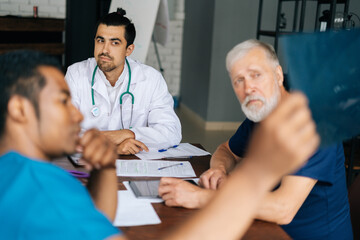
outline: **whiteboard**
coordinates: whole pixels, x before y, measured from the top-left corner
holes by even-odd
[[[130,57],[143,63],[145,62],[152,35],[160,0],[112,0],[111,3],[109,12],[115,12],[119,7],[125,9],[126,13],[125,17],[129,18],[134,23],[136,31],[136,37],[134,42],[135,48],[133,52]]]

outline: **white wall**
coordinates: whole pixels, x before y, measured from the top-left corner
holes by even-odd
[[[33,16],[33,6],[38,6],[38,17],[49,18],[56,18],[65,19],[66,15],[66,0],[0,0],[0,16],[8,15],[23,16]]]
[[[182,46],[183,26],[185,16],[184,9],[184,0],[175,0],[174,9],[173,19],[170,20],[169,31],[169,36],[167,44],[165,47],[159,44],[157,44],[158,49],[162,66],[164,70],[164,77],[167,83],[170,93],[174,96],[179,96],[180,88],[181,57]],[[151,42],[149,48],[146,60],[146,64],[151,66],[159,70],[159,65],[156,57],[155,50],[153,42]]]

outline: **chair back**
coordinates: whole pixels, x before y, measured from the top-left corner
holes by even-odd
[[[356,178],[355,180],[350,187],[349,192],[349,197],[350,209],[351,219],[354,237],[354,239],[360,239],[360,173]]]

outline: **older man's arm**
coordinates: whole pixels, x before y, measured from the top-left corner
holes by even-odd
[[[163,198],[166,205],[171,207],[180,206],[193,209],[197,208],[201,208],[208,203],[213,196],[215,192],[214,190],[218,188],[224,182],[227,177],[227,173],[232,170],[241,159],[231,152],[227,141],[220,145],[212,156],[210,164],[211,168],[202,174],[200,178],[199,183],[203,188],[193,185],[183,180],[174,178],[162,178],[159,187],[159,195]]]
[[[201,175],[199,182],[200,185],[207,189],[216,189],[224,182],[226,178],[228,173],[233,170],[236,165],[241,159],[233,153],[230,149],[229,144],[229,140],[220,145],[219,146],[214,153],[210,161],[210,169],[209,169]]]
[[[281,182],[281,186],[276,190],[267,194],[260,204],[257,213],[256,218],[267,221],[275,222],[279,224],[289,224],[292,220],[304,202],[314,186],[316,184],[317,180],[311,178],[298,176],[293,176],[289,175],[284,177]]]

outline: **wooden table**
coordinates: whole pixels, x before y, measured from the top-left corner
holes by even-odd
[[[161,224],[130,227],[119,227],[122,231],[130,240],[145,239],[149,240],[154,239],[159,239],[178,226],[197,211],[183,208],[174,208],[165,206],[163,203],[151,203],[161,220]],[[245,240],[262,239],[273,240],[278,239],[284,240],[291,239],[282,229],[281,227],[276,224],[257,220],[255,220],[243,238]],[[209,168],[209,164],[210,156],[202,156],[200,157],[193,157],[190,161],[194,169],[197,176],[199,175]],[[61,159],[54,161],[55,164],[66,169],[74,169],[82,171],[85,169],[75,167],[68,159]],[[126,189],[122,183],[122,181],[127,181],[137,179],[157,179],[159,178],[141,177],[118,177],[119,185],[119,190],[122,190]],[[121,159],[131,159],[131,157],[121,157]]]

